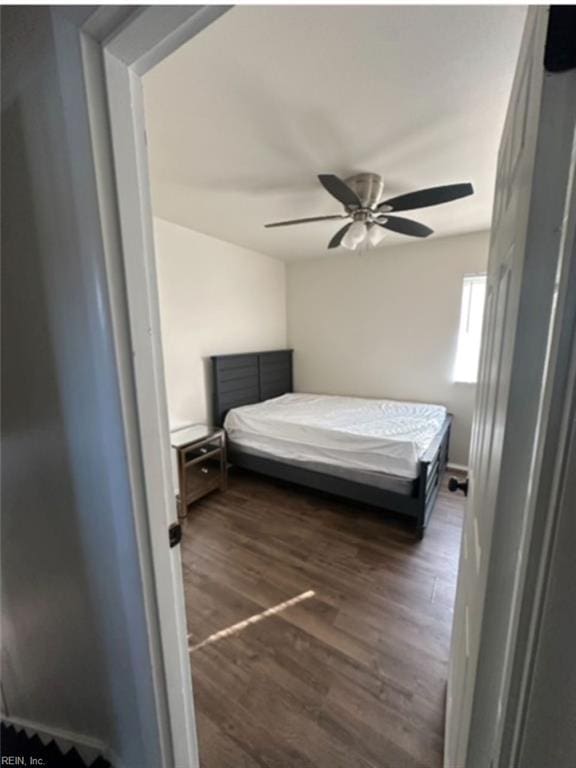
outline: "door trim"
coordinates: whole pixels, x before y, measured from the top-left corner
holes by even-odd
[[[107,284],[120,389],[124,430],[147,620],[161,754],[161,768],[197,768],[199,763],[188,650],[185,608],[179,556],[168,545],[168,522],[176,516],[169,450],[169,431],[160,328],[141,77],[151,68],[220,17],[230,6],[167,6],[101,7],[89,16],[85,10],[51,9],[55,28],[65,29],[69,42],[80,47],[100,217],[105,254]]]

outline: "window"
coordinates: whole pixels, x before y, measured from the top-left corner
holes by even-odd
[[[486,275],[464,276],[457,350],[454,372],[454,381],[475,383],[477,380],[486,286]]]

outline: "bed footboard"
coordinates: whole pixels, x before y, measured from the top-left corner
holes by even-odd
[[[449,447],[452,415],[448,414],[443,427],[437,438],[420,462],[420,468],[418,484],[417,501],[418,505],[416,525],[418,537],[422,539],[439,490],[444,472],[449,458]]]

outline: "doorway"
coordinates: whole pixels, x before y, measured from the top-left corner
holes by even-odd
[[[176,596],[175,605],[166,605],[159,598],[160,622],[165,662],[169,680],[168,693],[172,736],[177,765],[195,765],[195,733],[191,694],[180,685],[188,673],[188,648],[185,639],[184,602],[177,555],[166,548],[167,528],[176,521],[167,436],[169,431],[161,360],[162,356],[155,282],[156,271],[152,241],[150,196],[148,187],[140,76],[179,44],[199,33],[223,13],[225,9],[203,9],[196,11],[182,9],[162,12],[162,26],[152,11],[146,11],[133,21],[140,32],[130,40],[125,27],[104,48],[105,86],[110,102],[112,136],[118,192],[120,223],[122,233],[132,348],[134,352],[136,406],[130,427],[147,439],[141,441],[147,504],[150,509],[163,510],[163,514],[150,520],[151,541],[154,552],[157,595],[172,594]],[[125,366],[131,356],[128,340],[124,339]],[[193,644],[198,651],[207,646],[208,636]],[[313,598],[308,593],[313,590],[302,585],[302,601]],[[133,456],[136,463],[137,444]],[[283,606],[284,600],[273,605]],[[231,625],[234,630],[239,621]]]

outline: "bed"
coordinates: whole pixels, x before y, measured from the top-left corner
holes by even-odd
[[[398,401],[300,393],[293,393],[292,350],[212,356],[214,420],[227,431],[229,460],[233,464],[265,475],[312,488],[396,513],[410,520],[419,539],[423,536],[435,503],[442,476],[447,463],[452,416],[442,406]]]

